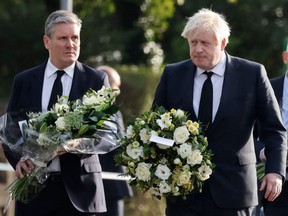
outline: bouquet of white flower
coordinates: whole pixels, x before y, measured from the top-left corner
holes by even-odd
[[[204,181],[208,179],[212,173],[214,166],[211,162],[212,152],[206,148],[208,144],[207,139],[202,133],[202,129],[198,122],[194,122],[188,119],[187,113],[179,109],[178,110],[172,109],[168,111],[161,107],[144,113],[127,127],[127,131],[125,137],[121,140],[121,144],[115,157],[117,164],[125,166],[128,170],[124,175],[131,177],[130,184],[136,186],[136,188],[143,192],[150,191],[151,196],[159,198],[165,197],[180,196],[184,198],[193,191],[201,191]]]
[[[28,113],[28,122],[18,125],[22,133],[18,133],[18,138],[17,142],[14,136],[12,140],[10,134],[15,134],[15,127],[7,125],[7,114],[3,115],[0,120],[0,136],[2,143],[9,145],[10,150],[21,153],[24,159],[28,158],[34,162],[36,166],[34,170],[29,175],[25,174],[24,178],[16,179],[8,188],[13,199],[19,200],[23,202],[27,202],[45,186],[45,182],[49,175],[47,168],[47,163],[60,153],[66,152],[80,154],[85,154],[106,153],[119,146],[119,140],[116,133],[117,126],[112,117],[118,111],[118,107],[114,102],[118,94],[115,94],[116,89],[105,87],[97,91],[89,90],[81,99],[74,101],[68,101],[68,98],[64,96],[58,99],[58,102],[54,105],[52,109],[44,113]],[[15,126],[15,120],[10,119]],[[19,134],[22,135],[19,139]]]

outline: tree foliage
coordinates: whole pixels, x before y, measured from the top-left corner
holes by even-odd
[[[104,64],[118,65],[122,64],[154,66],[160,72],[161,65],[178,61],[189,58],[188,44],[185,39],[180,36],[188,17],[203,7],[211,8],[225,15],[232,29],[231,35],[227,50],[230,54],[257,61],[265,65],[269,76],[273,77],[283,72],[283,66],[281,58],[281,53],[286,42],[288,15],[288,2],[284,0],[256,0],[252,1],[246,0],[227,0],[223,1],[201,0],[194,1],[186,0],[167,0],[163,1],[145,0],[74,0],[73,10],[83,19],[83,26],[81,36],[81,51],[80,60],[93,65]],[[59,9],[59,0],[46,0],[42,1],[26,0],[1,0],[0,9],[0,38],[2,42],[0,55],[1,97],[7,96],[12,78],[18,72],[38,64],[46,59],[48,54],[43,45],[42,39],[44,32],[44,23],[47,16],[51,11]]]

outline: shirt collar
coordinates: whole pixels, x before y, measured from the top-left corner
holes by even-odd
[[[59,69],[53,65],[50,58],[49,57],[46,68],[47,74],[48,77],[52,76],[57,70],[61,70]],[[73,78],[74,71],[75,65],[75,61],[73,64],[63,69],[68,76],[72,78]]]
[[[210,70],[208,71],[213,71],[213,73],[218,75],[220,76],[224,76],[224,74],[226,66],[226,60],[227,58],[225,53],[223,56],[216,66]],[[196,74],[196,76],[198,76],[202,74],[202,73],[206,71],[207,70],[200,69],[202,68],[197,67]]]

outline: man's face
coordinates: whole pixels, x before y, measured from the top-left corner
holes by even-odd
[[[202,30],[203,31],[194,31],[190,32],[187,39],[189,44],[190,54],[191,59],[196,66],[202,69],[206,70],[210,70],[219,62],[223,55],[226,44],[226,40],[224,39],[220,42],[218,42],[215,35],[211,32]]]
[[[80,52],[80,27],[75,24],[67,23],[60,23],[54,27],[53,31],[50,37],[49,38],[46,34],[43,39],[45,47],[49,52],[49,56],[53,65],[59,69],[63,69],[69,66],[74,63],[78,59]]]

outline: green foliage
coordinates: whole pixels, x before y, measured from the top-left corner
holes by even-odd
[[[143,112],[151,108],[152,102],[154,95],[156,87],[159,81],[159,74],[152,73],[152,68],[147,67],[143,66],[126,66],[124,65],[119,67],[115,66],[121,77],[122,82],[121,89],[121,93],[117,99],[120,106],[120,110],[122,111],[124,119],[126,123],[132,119],[139,115]]]

